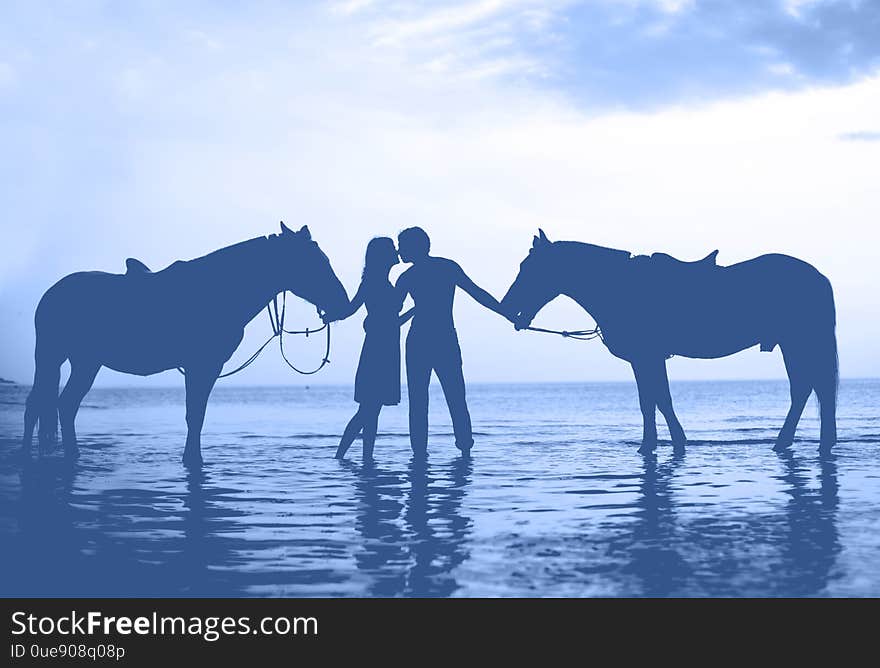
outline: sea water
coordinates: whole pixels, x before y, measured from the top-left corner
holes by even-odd
[[[441,393],[432,387],[429,462],[411,461],[405,404],[383,410],[373,466],[363,466],[357,441],[343,462],[333,458],[340,433],[354,410],[351,388],[326,386],[253,388],[219,385],[212,394],[202,440],[205,465],[191,472],[180,464],[185,434],[183,389],[95,389],[87,396],[77,421],[81,453],[76,461],[65,460],[60,451],[22,458],[19,444],[26,387],[0,388],[1,595],[195,596],[880,596],[880,380],[843,380],[839,388],[839,442],[832,457],[819,457],[817,409],[809,403],[792,450],[780,456],[771,447],[788,407],[787,382],[678,382],[672,388],[676,409],[691,442],[683,455],[662,441],[655,456],[639,455],[641,420],[634,383],[470,385],[468,389],[476,441],[471,458],[458,456]]]

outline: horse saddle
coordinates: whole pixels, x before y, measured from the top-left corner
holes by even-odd
[[[125,262],[126,268],[126,275],[152,274],[152,271],[141,261],[135,258],[127,258]]]
[[[651,257],[659,266],[666,266],[675,269],[709,269],[717,267],[717,256],[720,251],[716,249],[700,260],[692,261],[683,261],[665,253],[654,253]]]

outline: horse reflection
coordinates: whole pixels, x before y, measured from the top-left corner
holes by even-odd
[[[836,521],[839,502],[839,488],[835,455],[824,455],[819,458],[819,489],[809,487],[808,479],[809,469],[802,460],[789,453],[782,453],[780,456],[786,471],[779,479],[788,485],[786,492],[790,496],[785,515],[783,550],[779,575],[784,584],[782,596],[813,596],[822,594],[827,587],[837,557],[842,550]]]
[[[70,579],[70,572],[76,569],[86,537],[77,531],[75,525],[76,510],[70,502],[78,468],[69,460],[48,459],[44,462],[25,461],[18,474],[19,487],[17,498],[14,488],[6,491],[12,496],[10,506],[12,513],[9,524],[2,529],[4,547],[0,556],[1,590],[5,596],[75,595],[82,585]]]
[[[201,595],[210,596],[221,592],[234,595],[244,589],[244,583],[237,584],[231,580],[236,564],[236,556],[242,540],[229,537],[235,535],[237,527],[230,516],[243,513],[227,510],[221,512],[216,509],[227,490],[219,488],[212,484],[210,473],[199,469],[189,469],[185,476],[185,493],[182,498],[183,506],[179,519],[183,534],[179,553],[167,561],[167,566],[180,584],[178,595],[197,596]]]
[[[691,567],[676,548],[677,519],[672,490],[673,473],[684,460],[684,454],[677,450],[670,460],[660,465],[653,453],[643,456],[643,469],[640,479],[636,515],[638,520],[631,534],[630,560],[623,573],[635,575],[641,582],[641,595],[653,597],[667,596],[683,586],[691,575]]]
[[[636,509],[637,522],[627,534],[611,541],[611,556],[625,560],[620,572],[626,579],[635,578],[633,594],[652,597],[690,595],[723,596],[815,596],[825,593],[841,548],[837,526],[838,490],[836,463],[832,455],[819,456],[818,489],[809,485],[810,466],[790,453],[780,453],[784,471],[779,477],[789,498],[782,513],[756,514],[742,517],[710,516],[703,512],[698,519],[688,522],[679,517],[680,500],[676,498],[675,474],[685,459],[678,453],[662,465],[652,454],[644,457]]]
[[[37,596],[147,596],[239,595],[248,583],[237,569],[244,539],[235,537],[237,527],[232,518],[238,511],[218,510],[222,496],[231,491],[211,485],[209,474],[196,471],[188,473],[181,488],[161,492],[141,488],[115,487],[93,492],[88,485],[77,486],[77,480],[104,473],[100,465],[87,465],[65,458],[44,458],[40,460],[25,460],[19,472],[20,489],[9,490],[17,497],[8,527],[3,527],[4,548],[0,565],[4,595]]]

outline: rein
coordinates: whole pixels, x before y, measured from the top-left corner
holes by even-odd
[[[535,332],[559,335],[565,338],[570,338],[576,340],[588,341],[597,338],[604,341],[602,338],[602,334],[598,324],[595,328],[587,330],[576,330],[572,331],[566,330],[554,330],[529,326],[522,329]]]
[[[326,322],[322,327],[315,329],[307,328],[303,330],[288,330],[284,328],[286,308],[286,290],[282,295],[282,305],[279,313],[277,294],[266,307],[273,333],[248,359],[232,371],[220,374],[217,378],[222,379],[236,374],[242,371],[252,364],[269,344],[277,337],[279,342],[279,349],[283,360],[292,370],[301,375],[314,375],[329,364],[330,342],[330,325]],[[283,340],[284,334],[295,335],[304,335],[307,339],[311,334],[315,334],[326,330],[326,338],[325,351],[321,363],[315,369],[308,371],[303,371],[290,362],[285,353]],[[178,366],[178,370],[182,375],[186,375],[184,370]]]

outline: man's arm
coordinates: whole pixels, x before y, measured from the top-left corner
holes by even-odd
[[[499,301],[494,298],[491,294],[474,283],[465,273],[459,265],[455,264],[457,277],[456,284],[480,304],[486,308],[506,317]]]
[[[408,288],[409,280],[408,275],[409,269],[399,276],[399,277],[394,287],[396,291],[397,303],[397,310],[399,311],[403,308],[403,304],[409,292],[409,286]]]

